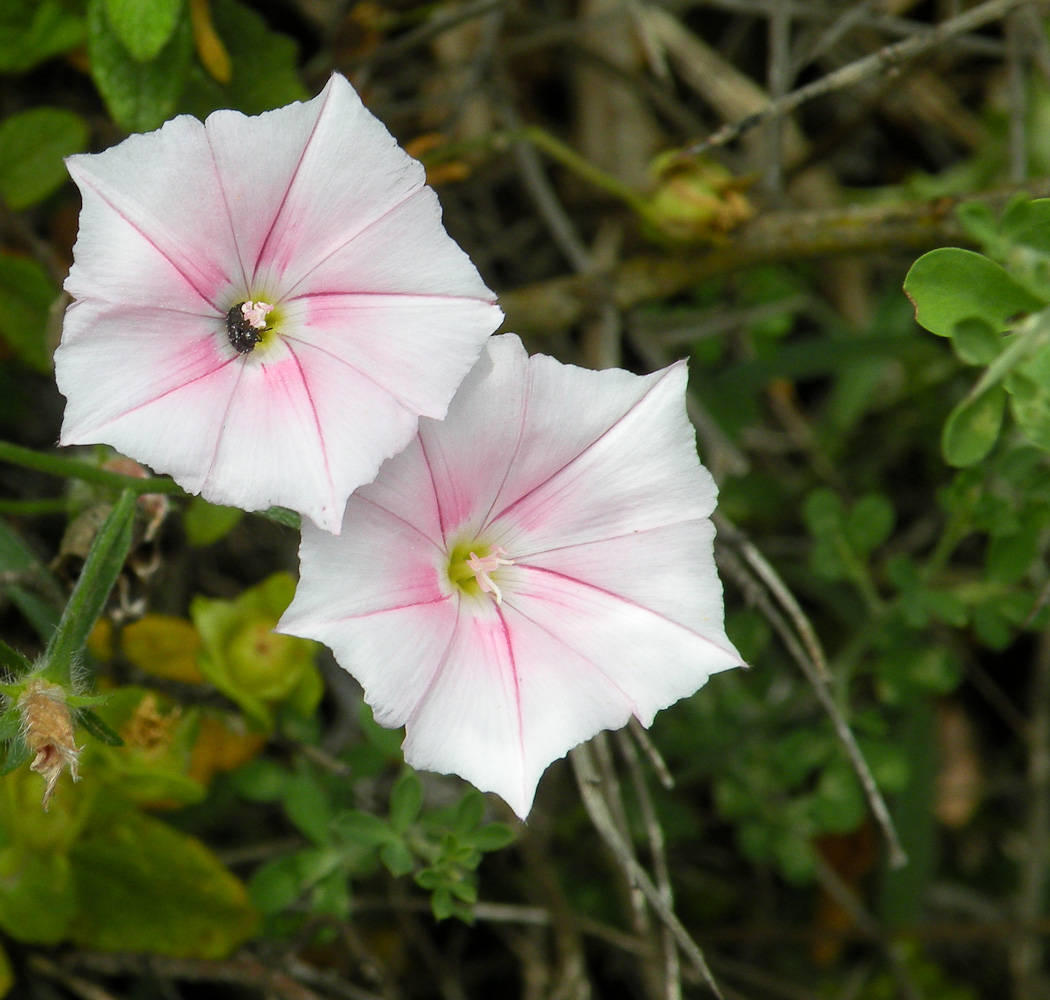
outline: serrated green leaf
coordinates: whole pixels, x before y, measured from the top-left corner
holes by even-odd
[[[940,336],[950,337],[959,321],[976,317],[985,320],[997,331],[1005,330],[1012,318],[1042,309],[1046,304],[1024,288],[997,263],[976,252],[954,248],[941,248],[923,255],[912,267],[905,280],[904,289],[916,308],[916,319],[923,327]]]
[[[183,8],[183,0],[105,0],[107,19],[114,32],[134,59],[140,62],[148,62],[156,57],[174,32]]]
[[[253,934],[258,916],[249,901],[247,890],[199,840],[141,813],[130,811],[99,817],[75,842],[69,856],[79,898],[85,901],[71,927],[70,938],[76,946],[101,950],[146,952],[164,955],[213,959],[224,958]]]
[[[414,771],[407,770],[399,777],[392,790],[390,800],[390,823],[394,830],[402,833],[418,818],[423,802],[423,785]]]
[[[11,116],[0,123],[0,196],[14,209],[21,210],[42,201],[68,179],[63,160],[68,155],[82,151],[87,146],[88,128],[79,115],[62,108],[39,107]]]
[[[951,413],[945,425],[942,437],[942,452],[948,464],[958,467],[973,465],[985,458],[994,446],[999,436],[1007,393],[1000,385],[995,385],[975,398],[969,397],[961,402]]]
[[[951,334],[952,344],[956,354],[964,363],[974,365],[987,365],[993,361],[1002,347],[1001,335],[987,320],[977,317],[969,317],[956,323]]]
[[[142,132],[154,129],[174,114],[192,55],[192,33],[187,19],[179,20],[167,43],[154,59],[147,62],[136,61],[110,25],[106,11],[106,0],[89,0],[87,15],[88,41],[91,75],[113,119],[125,130]]]
[[[188,542],[194,547],[202,547],[215,543],[227,535],[243,518],[244,512],[238,508],[214,505],[197,496],[192,498],[186,509],[183,522]]]
[[[130,549],[136,498],[130,491],[124,491],[99,530],[93,541],[79,579],[44,655],[44,671],[50,680],[63,685],[68,682],[72,661],[83,650],[88,636],[102,612]]]

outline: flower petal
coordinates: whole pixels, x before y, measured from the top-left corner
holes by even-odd
[[[714,526],[708,519],[634,532],[618,537],[548,549],[540,555],[519,557],[514,571],[527,574],[535,562],[541,569],[584,584],[642,608],[731,649],[723,630],[723,595],[713,556]],[[519,588],[514,587],[508,600],[516,602]]]
[[[299,510],[328,531],[339,531],[347,495],[361,482],[370,480],[383,461],[412,438],[416,416],[375,384],[352,373],[350,378],[330,358],[301,345],[278,343],[267,357],[243,361],[243,375],[223,417],[222,433],[214,460],[202,482],[202,490],[216,501],[257,511],[276,504]],[[362,427],[379,428],[374,434],[362,434]]]
[[[239,278],[235,243],[224,196],[218,182],[202,123],[188,116],[179,116],[152,133],[131,136],[102,154],[80,154],[67,158],[67,168],[81,191],[83,202],[73,264],[64,287],[76,298],[93,297],[116,303],[128,301],[130,289],[139,303],[174,309],[199,310],[208,305],[218,314],[226,313],[222,303],[232,282]]]
[[[517,336],[507,335],[491,338],[479,362],[462,383],[443,422],[421,421],[419,434],[426,466],[423,472],[433,483],[443,532],[476,531],[483,525],[516,457],[526,399],[526,376],[529,360]]]
[[[413,413],[438,418],[445,414],[453,391],[474,364],[483,342],[502,317],[494,304],[474,299],[428,296],[362,293],[358,294],[322,294],[293,300],[284,311],[293,329],[287,339],[329,356],[329,362],[341,363],[349,379],[367,379]],[[347,388],[346,395],[351,398],[356,390]]]
[[[341,242],[324,256],[317,254],[317,263],[294,284],[288,284],[288,296],[309,295],[319,291],[337,290],[350,293],[366,292],[476,298],[493,304],[496,298],[485,285],[470,259],[446,233],[441,223],[442,213],[436,194],[429,187],[421,187],[408,194],[404,200],[365,226],[349,226]]]
[[[706,518],[713,510],[717,491],[711,476],[697,461],[694,432],[687,419],[684,402],[687,375],[684,362],[644,377],[617,371],[592,372],[565,366],[541,356],[532,359],[528,394],[529,404],[518,455],[495,503],[491,521],[505,529],[495,535],[516,560],[549,548],[618,536],[676,522]],[[564,400],[570,393],[573,400],[573,421],[565,428]]]
[[[214,332],[217,321],[189,314],[132,307],[114,307],[88,299],[71,304],[66,314],[63,341],[55,352],[56,380],[67,401],[61,439],[63,445],[106,442],[147,464],[162,463],[184,487],[200,467],[208,465],[221,429],[223,409],[236,384],[238,369]],[[174,410],[179,416],[156,427],[151,421],[153,415]],[[161,409],[143,412],[158,402]]]
[[[233,218],[244,264],[251,282],[290,291],[322,262],[425,185],[425,173],[421,165],[401,149],[382,123],[367,110],[344,77],[334,74],[322,92],[306,104],[293,104],[251,119],[232,111],[215,112],[206,122],[216,164]],[[336,274],[345,282],[347,273]]]
[[[442,553],[411,524],[354,495],[347,505],[347,523],[355,528],[336,537],[304,524],[300,549],[301,579],[294,598],[278,624],[278,631],[315,638],[329,645],[341,663],[362,683],[379,722],[388,726],[400,726],[414,709],[445,654],[456,620],[456,599],[441,586],[438,568]]]

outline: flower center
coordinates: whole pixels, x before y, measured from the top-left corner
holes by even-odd
[[[268,303],[261,301],[244,301],[231,307],[226,315],[225,320],[228,339],[237,352],[243,354],[251,353],[267,331],[273,328],[267,326],[267,319],[274,307]]]
[[[454,547],[449,562],[449,580],[461,590],[473,594],[488,593],[499,606],[502,602],[502,591],[491,575],[500,567],[514,565],[514,560],[506,559],[507,551],[500,546],[489,546],[481,545],[476,542],[462,543]]]

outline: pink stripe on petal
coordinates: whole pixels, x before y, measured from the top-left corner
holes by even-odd
[[[533,621],[540,621],[563,645],[594,665],[635,702],[639,720],[648,726],[657,711],[696,691],[711,674],[743,664],[737,652],[726,636],[720,616],[712,619],[702,631],[695,631],[625,598],[559,574],[533,567],[515,566],[530,576],[528,586],[518,585],[504,603]]]

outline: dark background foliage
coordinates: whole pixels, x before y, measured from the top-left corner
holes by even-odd
[[[10,749],[0,788],[0,987],[24,997],[527,998],[708,996],[698,944],[725,997],[758,1000],[1035,1000],[1050,993],[1045,947],[1050,839],[1050,464],[1050,370],[1035,359],[1003,389],[973,389],[997,358],[1016,286],[1045,305],[1043,209],[1022,199],[1050,194],[1050,55],[1043,3],[888,0],[576,0],[359,0],[4,0],[0,20],[0,614],[6,644],[33,660],[44,651],[77,579],[116,581],[114,594],[68,682],[85,750],[79,786],[62,779],[46,814],[11,710],[0,721]],[[426,164],[452,234],[472,257],[529,347],[581,365],[650,371],[687,356],[700,454],[721,484],[718,544],[730,633],[750,663],[661,714],[652,730],[604,735],[548,771],[527,826],[455,779],[405,771],[396,734],[375,727],[354,684],[324,653],[301,647],[280,661],[288,690],[265,696],[273,663],[234,664],[216,628],[256,628],[275,621],[296,566],[294,528],[173,495],[153,537],[141,504],[134,527],[97,469],[110,455],[82,453],[75,467],[29,461],[13,444],[52,458],[63,406],[51,373],[79,204],[61,156],[108,146],[179,113],[258,112],[316,94],[332,71],[344,73],[403,144]],[[1008,278],[934,255],[908,278],[925,330],[901,287],[918,253],[942,246],[980,247]],[[895,836],[909,861],[893,867]]]

